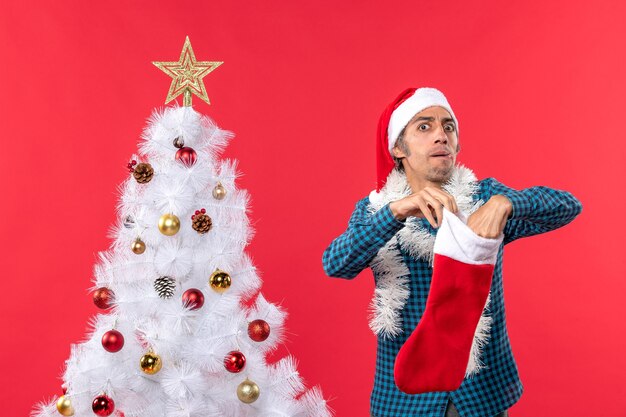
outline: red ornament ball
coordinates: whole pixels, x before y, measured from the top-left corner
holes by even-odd
[[[93,400],[92,409],[95,414],[99,416],[109,416],[113,413],[115,409],[115,405],[113,399],[105,395],[102,395],[97,397]]]
[[[238,373],[243,369],[245,365],[246,359],[242,352],[238,351],[231,351],[225,356],[224,361],[224,365],[227,371],[234,373]]]
[[[253,341],[260,342],[265,341],[269,336],[270,332],[270,328],[269,324],[265,321],[261,319],[257,319],[252,321],[248,325],[248,332],[249,336]]]
[[[114,295],[113,291],[106,287],[100,287],[94,291],[93,296],[93,301],[95,305],[99,308],[104,310],[109,308],[113,305],[114,299]]]
[[[204,297],[203,293],[199,290],[194,288],[190,288],[183,293],[182,298],[184,306],[193,310],[199,309],[203,306],[204,302]]]
[[[195,150],[189,147],[181,147],[176,153],[175,159],[180,162],[187,166],[191,166],[195,164],[197,157]]]
[[[101,341],[104,348],[106,351],[114,353],[120,351],[124,345],[124,337],[119,331],[115,330],[110,330],[103,334],[102,341]]]

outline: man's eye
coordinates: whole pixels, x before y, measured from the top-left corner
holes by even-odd
[[[453,131],[455,130],[455,126],[453,124],[449,124],[444,127],[449,128],[450,128],[449,131]]]
[[[429,126],[426,124],[422,124],[418,126],[418,129],[421,130],[427,130],[425,129],[421,129],[424,127],[428,128],[427,127]]]

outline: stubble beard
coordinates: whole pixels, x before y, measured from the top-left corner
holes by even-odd
[[[427,180],[435,183],[444,184],[449,180],[453,172],[454,164],[452,164],[448,167],[429,167],[428,171],[426,174],[426,178]]]

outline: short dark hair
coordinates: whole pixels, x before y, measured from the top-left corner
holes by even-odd
[[[401,131],[398,136],[395,146],[397,146],[407,155],[411,154],[404,139],[406,125]],[[392,158],[394,162],[395,166],[400,172],[404,172],[404,168],[401,161],[403,159],[395,157],[392,152]]]

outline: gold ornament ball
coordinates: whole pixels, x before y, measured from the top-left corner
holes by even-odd
[[[209,280],[209,284],[213,290],[219,293],[222,293],[228,289],[231,285],[231,277],[227,272],[217,269],[211,276]]]
[[[180,229],[180,221],[178,217],[172,213],[168,213],[161,216],[158,223],[158,227],[161,233],[167,236],[171,236],[176,234]]]
[[[143,372],[147,374],[152,375],[157,373],[161,370],[162,366],[162,362],[160,356],[150,352],[142,356],[140,360],[140,366]]]
[[[141,239],[137,238],[132,244],[131,248],[132,248],[133,253],[139,255],[144,253],[146,248],[145,241],[144,243]]]
[[[237,395],[240,401],[244,402],[244,403],[248,404],[252,403],[257,400],[260,394],[260,389],[258,385],[252,381],[247,379],[240,384],[237,389]]]
[[[226,195],[226,190],[222,184],[218,182],[218,183],[214,188],[212,192],[213,197],[218,200],[223,200]]]
[[[56,404],[57,409],[59,413],[63,416],[73,416],[74,414],[74,410],[71,403],[70,399],[65,395],[64,395],[60,397],[59,398]]]

